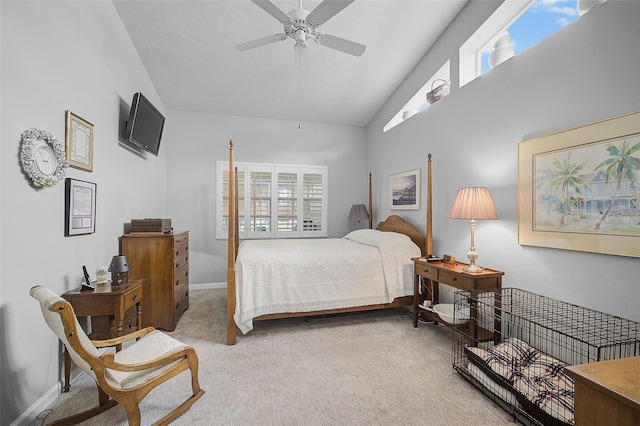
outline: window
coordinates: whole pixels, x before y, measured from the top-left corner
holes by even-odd
[[[326,237],[327,173],[327,166],[304,166],[250,163],[234,163],[238,169],[238,206],[239,238],[244,239],[273,238]],[[218,190],[217,229],[216,238],[225,240],[228,236],[229,184],[228,162],[217,162],[217,186]]]
[[[427,101],[427,93],[440,84],[444,83],[448,84],[450,80],[450,61],[447,61],[413,96],[396,114],[383,128],[383,132],[387,131],[418,113],[426,110],[430,105]]]
[[[510,0],[502,3],[496,10],[460,49],[460,87],[490,70],[489,59],[493,49],[506,41],[508,45],[500,48],[510,50],[511,54],[506,56],[514,56],[562,28],[579,17],[578,6],[578,0]],[[512,37],[503,37],[507,33]],[[503,61],[497,60],[498,64]]]

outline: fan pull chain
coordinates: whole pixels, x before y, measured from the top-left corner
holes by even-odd
[[[298,128],[301,129],[301,86],[302,64],[302,52],[298,52],[298,106]]]

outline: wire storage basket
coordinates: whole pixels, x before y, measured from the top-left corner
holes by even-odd
[[[515,288],[461,291],[455,293],[454,309],[458,312],[471,312],[468,328],[453,334],[453,368],[524,424],[543,425],[573,425],[573,380],[563,372],[565,366],[636,356],[640,356],[640,323],[630,320]]]
[[[437,79],[432,82],[431,91],[427,92],[426,97],[428,103],[432,104],[444,97],[450,94],[450,83],[442,79]],[[437,85],[436,87],[436,83],[440,83]]]

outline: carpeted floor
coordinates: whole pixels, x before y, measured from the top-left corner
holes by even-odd
[[[226,291],[221,289],[191,291],[190,308],[181,318],[172,336],[195,347],[200,360],[199,381],[206,394],[174,424],[183,425],[470,425],[513,425],[512,418],[453,371],[451,365],[451,337],[449,328],[424,323],[413,329],[407,310],[401,309],[354,314],[257,322],[255,329],[246,336],[239,334],[236,346],[226,346]],[[185,399],[190,391],[188,374],[183,373],[150,393],[141,406],[143,425],[151,424]],[[98,402],[94,382],[83,374],[72,382],[71,391],[60,396],[50,408],[45,423],[89,408]],[[127,425],[126,415],[122,407],[116,407],[82,424],[91,425]]]

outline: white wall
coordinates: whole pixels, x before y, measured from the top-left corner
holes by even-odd
[[[98,265],[107,264],[118,251],[118,237],[123,233],[123,224],[132,218],[165,215],[165,153],[143,159],[118,145],[119,129],[125,119],[134,92],[141,90],[160,108],[164,108],[111,2],[4,2],[0,4],[1,12],[2,95],[1,194],[1,304],[0,308],[1,404],[0,424],[9,425],[26,411],[43,408],[57,395],[58,341],[46,327],[36,301],[29,296],[29,288],[37,284],[45,285],[59,294],[80,285],[83,264],[93,273]],[[96,233],[64,238],[64,181],[51,188],[34,190],[22,174],[18,159],[20,137],[23,131],[33,127],[48,130],[64,144],[65,132],[65,110],[70,110],[93,123],[95,127],[94,171],[90,173],[70,168],[66,176],[97,183]]]
[[[457,68],[458,48],[501,2],[470,2],[367,127],[368,166],[381,181],[377,186],[378,220],[386,215],[388,184],[385,175],[418,167],[426,170],[426,153],[433,153],[434,246],[436,254],[447,253],[465,261],[470,241],[469,221],[449,220],[447,216],[458,188],[465,186],[486,186],[490,188],[500,217],[500,221],[477,221],[476,246],[480,256],[477,263],[505,271],[504,286],[521,288],[640,321],[640,262],[633,258],[523,246],[518,245],[517,224],[517,145],[522,141],[640,110],[640,26],[640,2],[609,0],[558,32],[460,89],[454,74],[451,95],[383,135],[382,127],[437,68],[448,59],[452,59],[452,74]],[[404,214],[425,228],[424,210]]]
[[[174,229],[188,229],[190,233],[190,284],[226,282],[227,256],[227,241],[215,239],[215,216],[216,208],[215,161],[229,161],[229,139],[235,140],[235,161],[291,164],[328,165],[328,236],[341,238],[349,229],[348,217],[351,205],[355,203],[367,203],[367,188],[368,176],[365,167],[365,128],[312,123],[303,123],[299,130],[298,122],[170,110],[166,136],[173,142],[166,144],[167,170],[167,216],[172,218]]]

